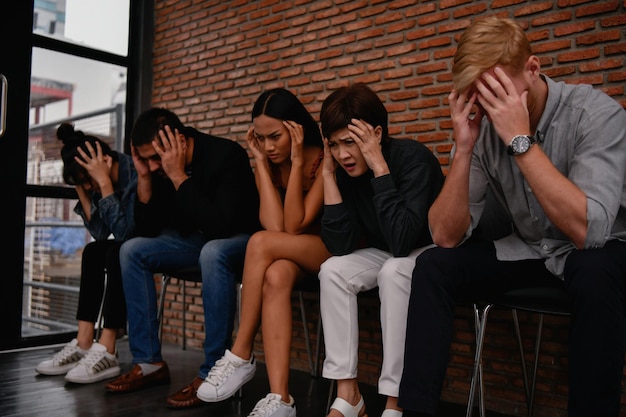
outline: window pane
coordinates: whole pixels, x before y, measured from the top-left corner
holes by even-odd
[[[122,152],[125,127],[126,82],[128,71],[125,67],[41,48],[32,48],[32,57],[30,92],[27,185],[51,186],[45,197],[34,197],[40,192],[29,194],[26,199],[26,226],[24,232],[24,270],[22,308],[22,337],[61,334],[77,331],[76,316],[80,283],[82,251],[86,244],[93,240],[80,218],[73,210],[79,200],[67,197],[69,193],[54,187],[71,187],[63,183],[62,172],[63,164],[60,157],[61,141],[56,138],[56,131],[61,122],[71,122],[77,129],[106,141],[114,149]],[[34,0],[33,33],[62,41],[127,57],[128,45],[130,0]]]
[[[27,183],[37,185],[55,185],[64,186],[61,175],[62,167],[60,156],[61,143],[56,137],[56,130],[62,121],[72,122],[76,129],[105,140],[115,149],[123,151],[124,109],[126,94],[126,68],[118,66],[38,48],[33,51],[33,64],[31,86]]]
[[[41,35],[92,48],[102,50],[123,56],[127,55],[128,48],[129,0],[35,0],[34,7],[34,13],[33,32]]]
[[[81,219],[72,211],[77,200],[28,197],[27,202],[24,247],[25,251],[23,304],[22,317],[22,333],[24,337],[61,332],[76,331],[77,326],[76,315],[80,282],[80,271],[82,248],[93,239],[84,227]]]

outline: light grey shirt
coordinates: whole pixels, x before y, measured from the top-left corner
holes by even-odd
[[[588,85],[571,85],[555,81],[542,74],[548,86],[548,96],[546,106],[537,128],[538,144],[557,169],[583,191],[587,198],[587,217],[588,227],[585,248],[602,247],[610,239],[626,240],[626,111],[612,98]],[[466,234],[468,238],[479,221],[485,205],[485,195],[487,188],[491,186],[495,197],[503,206],[513,223],[514,233],[495,242],[498,259],[508,261],[528,259],[545,259],[547,270],[562,278],[566,257],[576,246],[549,220],[515,162],[514,157],[507,154],[507,147],[498,136],[490,122],[485,118],[473,153],[470,175],[470,203],[471,225]]]

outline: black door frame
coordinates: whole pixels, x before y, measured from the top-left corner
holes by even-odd
[[[40,197],[67,198],[73,196],[73,190],[53,187],[40,187],[26,184],[32,48],[39,47],[125,66],[128,72],[126,120],[132,121],[138,113],[150,105],[152,85],[152,48],[154,36],[154,6],[152,0],[130,0],[129,45],[128,57],[124,57],[63,42],[36,34],[32,32],[34,0],[23,0],[16,2],[6,3],[0,17],[0,36],[1,48],[0,72],[7,80],[6,108],[1,109],[6,115],[5,133],[0,139],[0,191],[3,201],[4,220],[2,227],[4,244],[0,254],[0,317],[2,321],[2,336],[0,340],[0,350],[5,350],[58,343],[67,339],[68,335],[30,337],[25,339],[21,334],[22,321],[25,219],[26,198],[33,196]],[[126,122],[126,138],[133,123]],[[128,152],[128,143],[124,148]]]

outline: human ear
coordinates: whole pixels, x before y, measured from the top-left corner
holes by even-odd
[[[383,130],[381,126],[377,126],[374,128],[374,132],[376,136],[377,142],[380,144],[382,140],[382,134]]]
[[[525,68],[530,74],[533,79],[538,78],[540,73],[540,62],[538,57],[534,55],[531,55],[527,60],[525,66]]]

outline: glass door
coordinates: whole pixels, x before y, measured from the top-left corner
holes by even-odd
[[[78,129],[107,141],[115,149],[124,151],[124,140],[128,127],[125,120],[132,118],[138,89],[128,85],[139,85],[137,77],[139,61],[131,59],[130,51],[141,49],[129,46],[131,16],[149,17],[144,14],[132,13],[134,0],[30,0],[11,3],[11,13],[1,13],[0,28],[4,45],[16,51],[17,59],[0,59],[0,71],[6,79],[6,102],[2,101],[0,120],[6,119],[4,134],[0,141],[0,153],[5,161],[0,166],[0,183],[11,214],[6,218],[9,251],[2,250],[0,257],[5,274],[1,284],[0,301],[3,317],[7,318],[10,334],[0,342],[0,349],[60,342],[70,339],[76,331],[76,311],[80,279],[80,264],[83,246],[92,239],[73,210],[77,200],[74,189],[65,185],[62,180],[61,143],[56,137],[56,128],[63,122],[70,122]],[[19,27],[20,35],[10,28]],[[133,27],[143,28],[141,22]]]

